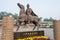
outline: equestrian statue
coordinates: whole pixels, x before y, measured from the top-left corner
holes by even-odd
[[[21,4],[19,3],[17,4],[20,9],[19,17],[16,23],[17,23],[18,26],[17,31],[19,29],[21,25],[24,25],[32,23],[36,26],[32,29],[34,30],[35,28],[40,26],[40,20],[36,14],[34,13],[32,9],[31,9],[29,4],[27,4],[27,8],[25,12],[25,7]]]

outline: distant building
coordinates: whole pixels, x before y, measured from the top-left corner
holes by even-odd
[[[49,21],[41,21],[40,27],[48,27],[53,26],[53,22]]]

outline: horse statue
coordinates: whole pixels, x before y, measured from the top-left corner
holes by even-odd
[[[37,25],[39,28],[40,24],[40,20],[37,15],[33,12],[31,8],[29,8],[29,4],[27,4],[27,8],[26,12],[28,21],[28,23],[32,23],[36,26],[32,29],[34,30],[36,27]]]
[[[25,13],[25,9],[23,5],[19,3],[17,5],[19,6],[20,10],[19,17],[16,23],[18,27],[16,31],[20,28],[21,25],[24,25],[32,23],[36,26],[32,29],[34,30],[35,28],[40,26],[40,20],[37,15],[33,12],[29,5],[30,4],[27,4],[27,8]]]
[[[22,4],[18,3],[17,5],[19,6],[20,10],[19,17],[17,21],[18,28],[17,27],[17,31],[19,27],[21,25],[25,25],[27,20],[27,15],[26,15],[24,6]]]

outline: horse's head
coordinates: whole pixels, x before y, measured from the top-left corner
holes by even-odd
[[[18,3],[17,4],[19,7],[20,8],[24,9],[24,6],[22,4]]]

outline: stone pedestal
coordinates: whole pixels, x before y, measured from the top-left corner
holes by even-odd
[[[14,22],[12,17],[4,17],[3,20],[3,26],[2,24],[3,28],[2,36],[2,40],[14,40],[14,35],[13,37],[14,33],[13,32]]]
[[[26,27],[34,27],[36,26],[32,23],[28,24],[26,24]]]
[[[54,26],[54,34],[55,40],[60,40],[60,20],[56,20],[53,22]]]

